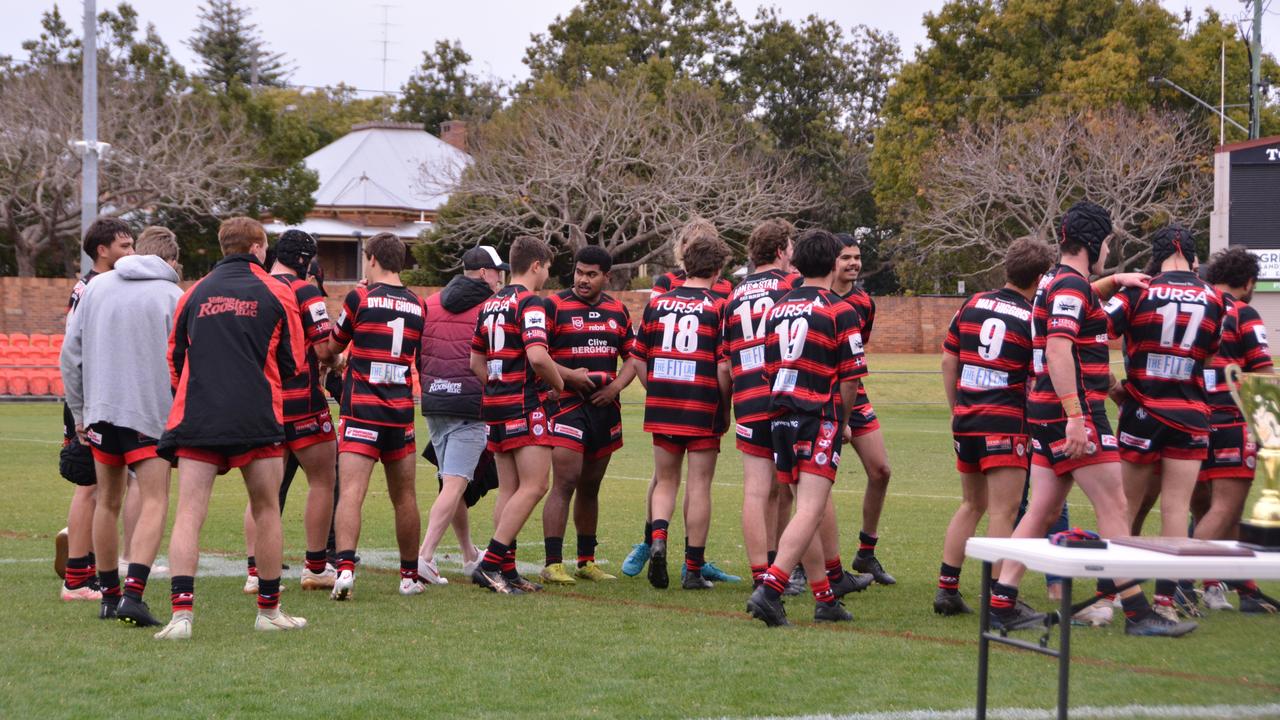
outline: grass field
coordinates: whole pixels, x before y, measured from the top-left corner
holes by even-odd
[[[750,584],[722,585],[706,593],[652,590],[643,577],[522,597],[501,597],[482,592],[450,572],[452,583],[411,599],[398,596],[395,572],[362,567],[353,603],[332,603],[325,594],[300,592],[302,491],[296,486],[286,509],[286,609],[311,621],[304,632],[266,635],[252,631],[254,601],[240,592],[242,486],[235,475],[220,481],[203,537],[204,551],[227,559],[197,581],[196,639],[182,644],[157,643],[148,633],[96,620],[97,603],[62,604],[50,565],[53,535],[64,523],[70,488],[55,472],[61,408],[52,404],[0,404],[0,572],[6,592],[0,677],[0,717],[130,716],[135,717],[310,716],[733,717],[963,709],[974,706],[977,619],[939,618],[931,610],[943,530],[959,498],[947,418],[937,374],[873,374],[867,385],[885,428],[894,475],[882,526],[880,557],[900,583],[849,597],[854,623],[838,627],[809,625],[813,600],[798,597],[787,604],[796,629],[771,631],[742,612]],[[1073,706],[1236,705],[1262,712],[1280,702],[1280,618],[1219,613],[1180,641],[1126,639],[1120,626],[1074,633]],[[614,459],[603,492],[599,555],[614,572],[640,533],[652,450],[640,427],[639,390],[624,408],[627,445]],[[993,652],[992,707],[1049,708],[1054,703],[1054,660],[1000,649]],[[709,558],[740,575],[748,575],[740,534],[740,463],[727,438],[716,481]],[[853,557],[864,475],[850,452],[836,487],[845,559]],[[394,548],[389,501],[375,478],[366,506],[361,553],[369,561]],[[932,371],[937,357],[871,355],[872,371]],[[541,564],[540,509],[521,536],[521,561]],[[482,544],[490,532],[491,495],[472,515],[476,540]],[[160,617],[167,617],[168,580],[156,578],[147,594]],[[1028,574],[1023,597],[1038,607],[1047,606],[1039,576]],[[1087,503],[1077,492],[1070,498],[1074,524],[1093,526]],[[977,602],[979,565],[969,563],[961,585],[973,605]],[[418,486],[424,513],[435,493],[435,479],[422,466]],[[683,535],[678,517],[670,536]]]

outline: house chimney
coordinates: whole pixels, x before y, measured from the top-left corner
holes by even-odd
[[[440,129],[441,131],[440,136],[442,140],[463,152],[468,152],[467,142],[468,136],[467,122],[463,120],[448,120],[441,123]]]

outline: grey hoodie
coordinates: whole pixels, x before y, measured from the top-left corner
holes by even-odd
[[[182,293],[175,270],[157,255],[132,255],[118,260],[113,271],[100,274],[84,291],[76,312],[70,318],[60,359],[66,401],[77,424],[85,427],[102,421],[158,439],[162,433],[173,401],[167,358],[175,308]]]

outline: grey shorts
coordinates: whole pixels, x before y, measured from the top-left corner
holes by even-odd
[[[461,476],[471,483],[479,459],[486,446],[488,429],[487,424],[480,420],[438,415],[427,415],[425,419],[433,448],[437,457],[440,475]]]

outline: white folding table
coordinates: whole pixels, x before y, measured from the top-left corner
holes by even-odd
[[[966,556],[983,561],[978,664],[977,719],[984,720],[986,716],[988,677],[989,643],[995,642],[1056,657],[1059,661],[1057,717],[1065,720],[1068,716],[1070,642],[1073,578],[1207,578],[1238,580],[1253,579],[1280,580],[1280,553],[1257,552],[1251,557],[1219,556],[1180,556],[1114,544],[1104,549],[1069,548],[1053,545],[1046,539],[1003,539],[974,537],[966,543]],[[993,633],[990,628],[991,573],[993,564],[1005,560],[1020,562],[1030,570],[1063,577],[1062,600],[1055,617],[1059,627],[1059,646],[1056,650],[1048,646],[1048,626],[1038,644],[1008,637],[1006,633]],[[1223,546],[1236,546],[1235,542],[1222,542]]]

